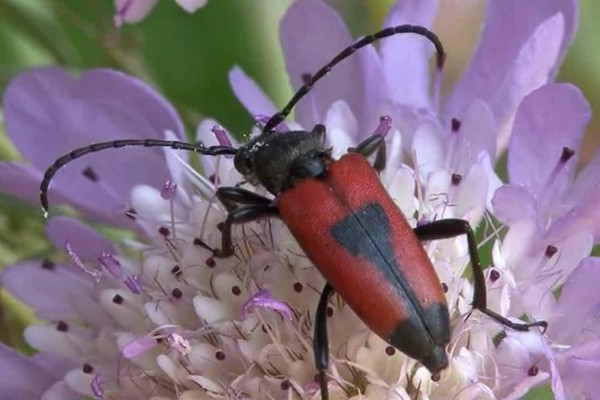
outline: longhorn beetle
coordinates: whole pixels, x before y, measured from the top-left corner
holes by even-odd
[[[285,107],[267,121],[260,134],[239,148],[150,139],[135,139],[96,143],[73,151],[57,159],[46,171],[40,187],[40,199],[45,212],[48,208],[47,190],[53,175],[64,165],[89,153],[128,146],[165,147],[190,151],[210,156],[233,155],[235,168],[249,181],[264,186],[275,198],[268,198],[239,187],[218,187],[215,195],[226,207],[228,214],[222,226],[222,247],[216,250],[203,243],[217,257],[229,257],[235,252],[230,229],[234,225],[272,216],[282,218],[309,258],[324,276],[327,282],[321,294],[315,317],[313,348],[322,399],[328,399],[326,371],[328,367],[327,304],[334,291],[340,295],[369,328],[394,347],[422,363],[432,374],[432,379],[438,380],[440,371],[449,366],[445,348],[450,340],[449,313],[441,284],[421,242],[466,235],[474,282],[473,307],[509,328],[525,331],[532,327],[547,327],[547,322],[541,321],[525,324],[515,323],[487,308],[485,281],[474,234],[468,222],[460,219],[438,220],[412,229],[379,180],[377,173],[385,167],[385,144],[383,136],[377,131],[338,160],[334,160],[324,144],[325,126],[318,124],[310,131],[275,132],[275,128],[288,116],[298,101],[308,93],[313,85],[331,71],[333,67],[361,48],[392,35],[410,33],[423,36],[433,44],[436,50],[437,68],[441,70],[445,57],[442,44],[434,33],[421,26],[401,25],[384,29],[359,40],[339,53],[328,63],[307,79]],[[373,167],[366,158],[374,153],[377,157]]]

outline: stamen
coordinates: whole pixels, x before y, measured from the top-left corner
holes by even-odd
[[[451,179],[451,184],[454,186],[458,186],[462,180],[462,175],[455,173],[453,173]]]
[[[232,147],[232,144],[227,135],[225,131],[221,126],[217,125],[216,125],[210,130],[214,133],[217,140],[220,146]]]
[[[192,351],[190,343],[187,339],[184,339],[181,335],[176,333],[169,334],[166,338],[169,345],[176,350],[183,356],[187,355]]]
[[[292,312],[289,306],[284,302],[273,299],[269,290],[263,289],[251,296],[242,307],[241,319],[246,319],[251,312],[256,308],[262,308],[271,309],[280,313],[285,319],[290,320],[292,319]]]
[[[539,371],[539,368],[537,366],[533,365],[528,370],[528,375],[530,376],[534,376],[538,375]]]
[[[301,293],[303,291],[303,287],[302,283],[298,282],[295,282],[293,286],[293,290],[297,293]]]
[[[501,274],[500,273],[498,270],[494,269],[492,269],[489,277],[491,282],[494,283],[499,279]]]
[[[215,354],[215,358],[220,361],[221,361],[225,360],[226,356],[225,353],[219,350]]]
[[[575,151],[567,147],[563,147],[561,155],[558,162],[556,164],[546,182],[545,186],[545,190],[551,187],[560,172],[564,167],[569,160],[575,155]]]
[[[395,354],[396,350],[395,348],[391,346],[387,346],[385,350],[386,355],[391,356],[393,356]]]
[[[60,321],[57,323],[56,330],[62,332],[66,332],[69,330],[69,326],[66,322],[62,321]]]
[[[73,250],[71,246],[69,241],[65,241],[65,250],[71,261],[79,270],[90,277],[97,283],[100,281],[102,275],[100,271],[96,269],[92,269],[87,267]]]
[[[271,116],[263,115],[262,114],[258,114],[254,116],[254,118],[255,122],[261,126],[263,126],[270,120]],[[288,125],[283,122],[280,122],[274,129],[275,132],[280,133],[288,132],[291,130]]]
[[[380,122],[378,126],[373,133],[373,135],[386,136],[387,134],[391,129],[392,120],[390,116],[385,115],[380,117]]]
[[[144,353],[152,348],[157,345],[155,338],[151,335],[147,334],[139,337],[124,345],[120,352],[123,357],[127,359],[131,359],[136,357]]]
[[[174,288],[171,292],[171,294],[174,298],[179,299],[183,296],[183,292],[178,288]]]
[[[135,220],[137,217],[137,213],[135,209],[133,208],[129,208],[125,213],[126,217],[127,217],[132,220]]]
[[[548,245],[546,248],[545,252],[545,256],[549,259],[553,257],[552,256],[558,252],[558,248],[552,245]]]
[[[452,118],[451,121],[451,129],[452,133],[456,133],[460,130],[462,123],[459,119],[455,118]]]
[[[91,383],[91,389],[94,396],[102,400],[105,400],[104,393],[104,391],[100,383],[100,374],[96,374],[92,380]]]
[[[82,371],[86,374],[91,374],[94,370],[93,366],[90,365],[90,364],[85,363],[82,367]]]
[[[173,199],[177,189],[177,184],[173,181],[171,180],[167,180],[163,185],[160,193],[161,197],[165,200],[169,200]]]
[[[97,182],[99,179],[97,174],[92,168],[88,166],[82,172],[83,175],[92,182]]]
[[[115,304],[119,305],[123,304],[124,300],[124,299],[121,295],[117,294],[113,297],[112,302]]]
[[[109,253],[103,252],[98,258],[98,260],[104,268],[111,276],[120,281],[134,294],[140,294],[142,290],[137,277],[132,275],[127,275],[124,269],[120,263],[113,255]]]
[[[52,260],[44,259],[41,264],[42,269],[49,270],[54,270],[56,267],[56,265],[51,261]]]

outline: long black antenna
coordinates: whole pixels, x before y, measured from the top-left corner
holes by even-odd
[[[207,148],[202,144],[195,144],[179,141],[172,141],[152,139],[125,139],[96,143],[76,149],[56,159],[52,165],[45,171],[43,179],[40,185],[40,199],[45,216],[49,207],[48,198],[48,187],[53,177],[60,168],[72,161],[88,154],[105,150],[118,148],[135,146],[148,147],[166,147],[178,150],[190,151],[202,154],[215,156],[220,155],[231,155],[236,154],[237,149],[229,146],[212,146]]]
[[[294,107],[310,90],[314,84],[330,72],[332,68],[358,50],[377,41],[397,34],[412,33],[426,37],[435,46],[437,61],[436,67],[441,70],[445,60],[445,52],[442,44],[437,35],[425,27],[416,25],[400,25],[398,26],[385,28],[373,34],[364,37],[340,52],[328,63],[311,76],[305,84],[299,88],[292,98],[282,110],[273,115],[263,127],[263,133],[271,133],[291,112]]]

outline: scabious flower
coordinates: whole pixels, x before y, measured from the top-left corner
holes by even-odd
[[[444,287],[451,313],[452,339],[448,349],[450,366],[435,383],[426,369],[374,336],[343,302],[334,295],[327,310],[330,339],[329,391],[332,398],[441,399],[519,399],[536,384],[549,383],[558,399],[598,398],[594,375],[600,358],[596,258],[588,257],[598,235],[598,158],[572,180],[581,133],[589,118],[589,106],[574,86],[550,83],[576,29],[576,1],[491,0],[480,44],[467,70],[444,104],[440,103],[439,81],[430,83],[428,69],[432,46],[422,38],[405,35],[362,50],[322,80],[299,106],[290,128],[311,129],[316,122],[327,125],[327,138],[336,157],[377,129],[380,118],[390,116],[392,128],[387,134],[388,163],[380,178],[413,226],[446,217],[463,218],[476,225],[483,221],[485,241],[493,241],[493,264],[486,272],[490,308],[512,319],[548,320],[548,331],[513,332],[475,311],[470,316],[473,285],[462,275],[469,262],[464,237],[425,244]],[[42,322],[26,328],[25,339],[40,354],[26,359],[0,346],[0,366],[11,375],[0,374],[0,398],[81,399],[84,395],[100,399],[319,398],[312,352],[312,323],[323,280],[281,222],[275,219],[247,224],[234,228],[235,256],[216,260],[203,244],[220,247],[219,225],[227,213],[214,199],[215,187],[239,184],[242,180],[228,157],[201,157],[204,177],[187,165],[187,155],[170,150],[129,149],[93,154],[67,165],[57,176],[51,187],[51,202],[70,205],[88,219],[136,232],[137,237],[114,244],[77,219],[59,215],[48,220],[47,235],[57,248],[65,248],[68,262],[26,261],[7,268],[1,279],[5,288],[34,309]],[[4,191],[35,203],[42,171],[59,155],[78,146],[115,138],[183,138],[182,124],[171,106],[141,82],[114,71],[89,70],[78,81],[56,68],[28,71],[12,82],[4,97],[6,130],[30,165],[2,163],[0,185]],[[292,84],[296,89],[308,73],[315,71],[352,40],[338,15],[320,1],[302,0],[291,6],[281,25],[281,39]],[[268,98],[239,68],[233,68],[229,79],[239,100],[260,121],[277,110]],[[438,8],[435,0],[400,1],[391,11],[385,25],[412,23],[430,26]],[[197,138],[207,145],[236,143],[214,120],[206,120],[198,126]],[[496,153],[508,147],[509,182],[504,186],[493,171]]]
[[[114,0],[115,8],[116,12],[114,16],[114,23],[116,27],[120,27],[125,23],[135,23],[139,22],[145,18],[156,4],[158,0]],[[208,0],[175,0],[177,4],[187,12],[192,13],[205,5]]]

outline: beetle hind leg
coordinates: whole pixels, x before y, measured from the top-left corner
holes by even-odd
[[[446,219],[436,221],[414,228],[414,232],[421,241],[445,239],[452,238],[461,235],[466,235],[467,239],[470,262],[473,273],[474,281],[474,293],[472,305],[473,309],[476,309],[505,326],[518,331],[526,331],[533,327],[540,327],[545,331],[548,325],[546,321],[537,321],[530,323],[516,323],[487,308],[487,297],[486,292],[485,279],[478,252],[476,240],[472,229],[467,221],[460,219]]]
[[[329,349],[327,329],[327,309],[329,300],[334,291],[333,287],[328,282],[324,287],[320,297],[316,312],[313,339],[313,348],[316,368],[318,372],[318,376],[322,400],[328,400],[329,398],[326,373],[328,368],[329,358]]]

